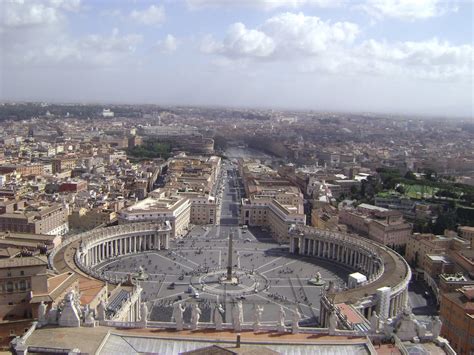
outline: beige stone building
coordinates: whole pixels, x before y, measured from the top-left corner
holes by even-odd
[[[182,196],[171,195],[169,191],[165,191],[158,189],[149,194],[151,195],[133,205],[119,211],[118,216],[119,224],[142,222],[169,222],[172,228],[172,237],[182,236],[187,232],[190,221],[191,211],[191,204],[189,198]]]
[[[474,227],[466,226],[462,226],[458,228],[459,233],[461,237],[471,242],[471,248],[474,249]]]
[[[311,214],[311,225],[317,228],[331,230],[338,230],[339,216],[338,212],[336,208],[328,204],[327,204],[317,208],[313,208]]]
[[[41,301],[49,308],[59,303],[67,292],[73,289],[78,290],[78,275],[72,272],[68,272],[57,275],[52,274],[48,268],[48,264],[46,258],[34,256],[0,260],[0,317],[5,321],[15,321],[21,319],[31,319],[37,317],[37,308]]]
[[[400,212],[390,210],[372,205],[365,204],[361,204],[355,208],[350,207],[341,209],[339,216],[339,222],[346,225],[353,230],[373,240],[388,246],[402,246],[406,245],[408,239],[411,234],[412,228],[410,224],[405,222]]]
[[[288,241],[288,231],[292,224],[305,224],[306,217],[302,210],[302,207],[298,205],[284,204],[278,199],[266,196],[255,196],[250,198],[242,199],[241,212],[241,224],[251,226],[256,226],[265,227],[269,229],[274,239],[280,242],[284,242]],[[286,196],[285,201],[287,202],[295,200]]]
[[[459,238],[451,236],[415,233],[408,238],[405,251],[405,260],[412,265],[423,270],[427,269],[427,261],[426,256],[429,254],[434,255],[447,253],[450,248],[457,249],[467,246],[465,241],[459,239]]]
[[[32,313],[31,306],[29,302],[29,294],[32,289],[32,279],[38,275],[46,274],[47,270],[47,262],[45,258],[37,257],[26,257],[20,258],[4,259],[0,260],[0,315],[3,320],[11,320],[28,318],[32,318]]]
[[[101,209],[97,208],[93,209],[80,208],[75,210],[70,214],[68,218],[69,222],[69,228],[84,231],[92,229],[102,225],[106,225],[112,222],[117,219],[117,214],[114,210],[106,209]]]
[[[32,205],[13,211],[14,212],[0,214],[0,231],[9,231],[13,233],[29,233],[55,235],[63,235],[69,230],[68,221],[68,211],[66,207],[61,204],[55,203],[54,204],[44,205]]]

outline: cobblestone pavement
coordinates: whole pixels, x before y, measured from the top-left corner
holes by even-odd
[[[324,261],[290,254],[287,246],[273,242],[267,234],[258,229],[244,230],[235,226],[197,226],[184,239],[171,242],[170,250],[156,251],[121,257],[98,266],[99,270],[108,273],[121,275],[136,272],[141,265],[148,275],[148,280],[140,282],[143,289],[143,299],[149,302],[151,309],[150,320],[170,321],[174,302],[199,302],[202,312],[201,321],[209,321],[216,302],[225,305],[226,321],[231,321],[231,307],[237,300],[242,300],[244,307],[244,321],[252,322],[254,304],[263,304],[264,310],[263,322],[277,322],[280,304],[285,308],[287,321],[291,319],[293,311],[297,307],[308,325],[316,323],[319,315],[321,286],[311,286],[308,282],[318,271],[326,283],[330,280],[341,286],[346,282],[350,270]],[[228,260],[228,236],[231,231],[234,236],[233,263],[234,271],[241,274],[242,284],[237,286],[221,285],[215,280],[210,282],[206,275],[211,272],[224,275]],[[258,292],[252,291],[258,279]],[[202,285],[198,282],[202,279],[206,279]],[[189,310],[183,315],[189,318]],[[189,293],[190,283],[194,289]],[[217,288],[218,292],[210,291]],[[196,298],[196,291],[200,295]]]

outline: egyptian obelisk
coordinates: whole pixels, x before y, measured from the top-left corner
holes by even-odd
[[[232,231],[229,235],[228,248],[228,255],[227,274],[227,280],[230,281],[232,280],[232,262],[233,246],[233,242]]]

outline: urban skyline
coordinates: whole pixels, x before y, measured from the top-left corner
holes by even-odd
[[[427,0],[417,2],[393,0],[356,2],[334,1],[260,1],[253,2],[199,1],[168,2],[142,1],[126,3],[99,1],[3,1],[4,14],[0,23],[3,49],[2,82],[0,96],[1,100],[149,103],[168,105],[255,107],[389,113],[471,117],[472,113],[472,37],[472,2]]]

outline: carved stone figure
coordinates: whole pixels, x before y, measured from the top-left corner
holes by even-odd
[[[232,315],[233,327],[235,331],[241,331],[241,327],[243,320],[243,313],[242,302],[238,301],[234,306],[232,310]]]
[[[148,318],[148,308],[146,302],[142,302],[141,305],[140,316],[140,320],[143,326],[146,327]]]
[[[372,314],[370,321],[371,329],[372,332],[375,333],[377,332],[379,328],[379,324],[380,318],[376,312],[375,310]]]
[[[417,333],[419,338],[422,338],[426,336],[426,326],[420,322],[418,321],[416,321],[416,327]]]
[[[46,311],[46,306],[43,301],[41,301],[38,307],[38,321],[40,325],[44,325],[47,324]]]
[[[97,309],[98,313],[98,320],[100,321],[105,320],[106,316],[105,309],[106,311],[106,306],[104,300],[100,300],[102,301],[100,302]]]
[[[173,314],[172,316],[176,324],[176,329],[179,330],[183,330],[183,314],[185,310],[185,307],[180,303],[176,303],[174,306],[173,310]]]
[[[279,313],[279,319],[277,327],[277,331],[280,332],[284,332],[286,331],[285,322],[285,318],[286,314],[284,310],[283,306],[280,306]]]
[[[301,315],[297,307],[296,307],[293,313],[292,324],[292,333],[295,334],[299,333],[299,328],[300,330],[299,323],[300,319],[301,321]]]
[[[254,322],[253,324],[254,332],[258,332],[260,330],[262,314],[263,314],[263,306],[259,305],[255,305],[254,310]]]
[[[94,327],[96,324],[94,317],[94,315],[92,311],[89,311],[89,312],[85,320],[85,324],[90,327]]]
[[[442,323],[439,317],[440,316],[435,316],[432,322],[432,333],[433,339],[437,339],[439,337],[442,325]]]
[[[335,310],[332,310],[329,316],[329,334],[331,335],[335,334],[337,327],[337,318]]]
[[[58,317],[59,313],[57,308],[53,306],[48,312],[47,315],[47,323],[50,324],[57,324],[58,322]]]
[[[59,318],[59,325],[65,327],[80,327],[81,323],[81,318],[80,313],[76,307],[74,295],[74,291],[71,291],[66,294],[64,301],[64,305]]]
[[[330,294],[335,292],[335,286],[334,281],[330,280],[329,283],[328,287],[326,291],[329,295]]]
[[[196,330],[198,326],[199,320],[201,315],[201,311],[197,303],[193,303],[191,307],[191,329]]]
[[[222,330],[222,326],[224,313],[224,310],[221,304],[217,304],[214,309],[214,321],[216,326],[216,330]]]

